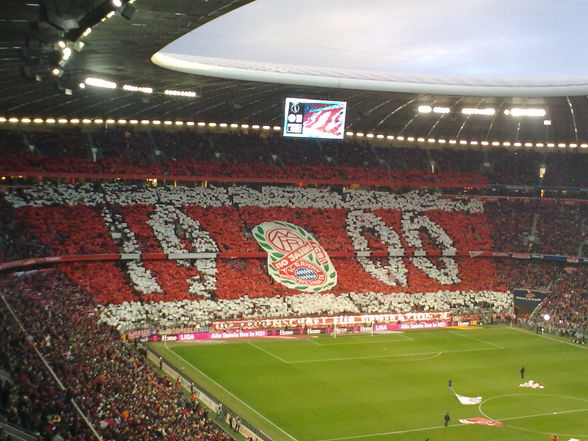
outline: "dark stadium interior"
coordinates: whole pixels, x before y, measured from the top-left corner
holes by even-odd
[[[286,331],[301,338],[337,338],[337,320],[357,320],[356,325],[342,325],[340,333],[373,333],[378,325],[394,333],[403,324],[460,328],[509,327],[584,350],[588,326],[588,100],[586,96],[509,97],[440,95],[323,88],[236,80],[186,74],[158,67],[149,60],[153,54],[182,35],[254,0],[59,0],[35,1],[0,0],[0,333],[0,440],[109,440],[316,441],[272,431],[272,422],[251,421],[237,397],[226,399],[156,351],[159,343],[236,337],[229,332],[263,332],[269,338]],[[293,139],[281,135],[286,97],[348,102],[344,139]],[[306,247],[317,254],[303,274],[337,279],[333,284],[295,286],[277,266],[291,249],[280,250],[261,227],[278,220],[296,239],[295,253]],[[81,86],[88,77],[154,88],[154,94]],[[512,108],[545,108],[543,117],[514,118],[503,111]],[[491,117],[462,114],[463,107],[496,109]],[[406,430],[436,439],[438,426]],[[59,64],[64,39],[72,48],[71,59]],[[165,95],[163,89],[196,92],[196,97]],[[306,327],[287,324],[289,319],[327,324]],[[419,112],[418,106],[441,106],[448,112]],[[344,433],[328,441],[365,437]],[[72,47],[79,41],[86,43],[79,52]]]
[[[38,39],[45,38],[55,44],[60,38],[55,27],[42,20],[42,7],[35,4],[9,0],[2,3],[0,78],[3,93],[0,102],[6,116],[73,117],[103,117],[147,119],[189,119],[203,121],[273,124],[281,124],[283,100],[288,96],[314,97],[347,101],[349,108],[347,128],[353,131],[400,134],[450,139],[458,138],[483,140],[580,143],[588,139],[586,118],[588,103],[585,96],[537,98],[443,96],[330,89],[258,83],[182,74],[155,66],[150,60],[152,54],[187,32],[249,1],[198,0],[193,2],[145,0],[137,4],[131,21],[117,15],[95,27],[82,51],[73,55],[65,67],[63,76],[56,81],[47,70],[48,81],[35,81],[34,75],[23,75],[26,66],[45,65],[55,55],[53,45],[42,44]],[[147,97],[118,90],[81,90],[76,86],[85,78],[92,75],[123,83],[134,84],[138,83],[161,89],[198,90],[202,97],[192,100],[178,100],[159,94],[153,94]],[[415,110],[421,104],[454,108],[469,107],[495,107],[498,111],[493,118],[467,118],[462,115],[418,115]],[[547,132],[541,119],[514,120],[504,115],[502,109],[514,107],[546,107],[552,124]],[[100,1],[56,0],[51,2],[65,19],[79,18]],[[73,95],[64,95],[65,88],[73,90]]]

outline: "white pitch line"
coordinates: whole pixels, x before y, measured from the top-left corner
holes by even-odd
[[[537,334],[528,330],[522,329],[515,327],[511,327],[507,328],[510,329],[529,334],[544,338],[553,341],[560,343],[565,344],[581,349],[588,350],[588,347],[585,345],[580,345],[558,339],[541,334]]]
[[[424,355],[432,355],[440,353],[442,354],[455,353],[472,352],[498,350],[498,348],[478,348],[476,349],[453,350],[441,351],[437,351],[414,353],[400,354],[390,355],[390,354],[379,356],[371,356],[351,357],[329,358],[322,359],[300,360],[288,361],[287,363],[293,364],[298,363],[304,363],[323,362],[334,361],[357,360],[382,359],[384,358],[405,357]]]
[[[262,418],[272,426],[277,429],[284,434],[288,436],[292,440],[296,441],[298,440],[258,411],[218,383],[180,355],[168,348],[167,343],[165,343],[165,347],[174,355],[181,359],[189,365],[203,376],[207,378],[210,382],[214,383],[217,387],[223,390],[228,394],[241,403],[256,414]]]
[[[463,334],[460,333],[455,331],[449,331],[449,333],[473,340],[487,345],[493,346],[499,349],[506,349],[502,346],[494,343],[488,342],[478,338]]]
[[[435,426],[422,428],[395,431],[376,433],[360,435],[344,437],[325,439],[316,441],[340,441],[353,439],[366,438],[387,435],[399,434],[432,430],[440,429],[445,428],[444,424],[439,426]],[[447,427],[463,427],[468,426],[461,424],[451,424]]]
[[[443,352],[439,352],[434,355],[426,357],[419,358],[401,359],[402,360],[396,359],[381,359],[378,361],[389,362],[408,361],[421,361],[428,360],[439,357],[443,354]]]
[[[515,417],[499,418],[492,418],[493,420],[501,422],[502,421],[509,421],[513,420],[529,418],[545,416],[565,414],[583,412],[588,411],[588,408],[582,408],[584,409],[579,409],[563,411],[555,412],[549,412],[538,414],[528,415]]]
[[[278,360],[284,363],[290,363],[290,362],[284,359],[265,349],[251,342],[248,342],[248,344],[252,346]]]
[[[314,343],[320,346],[329,347],[333,347],[351,345],[360,345],[377,344],[392,343],[396,343],[404,341],[414,341],[414,339],[403,334],[398,334],[399,337],[403,337],[400,339],[388,340],[378,339],[375,341],[365,341],[355,342],[335,343],[328,343],[326,344],[315,342]],[[347,336],[350,337],[352,336]]]
[[[397,431],[384,432],[360,435],[327,439],[317,440],[320,441],[341,441],[353,439],[365,438],[388,435],[407,433],[446,428],[442,425],[440,426],[435,426],[423,428],[412,429]],[[529,418],[542,416],[553,415],[553,412],[538,414],[497,419],[486,416],[488,418],[498,422]],[[588,411],[588,408],[584,409],[580,409],[556,412],[554,414],[564,414]],[[469,426],[466,424],[450,424],[449,427],[464,427]]]

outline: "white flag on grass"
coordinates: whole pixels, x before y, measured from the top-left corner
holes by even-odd
[[[526,382],[519,385],[519,387],[530,388],[544,389],[544,386],[538,383],[533,380],[530,380]]]
[[[473,405],[480,404],[482,400],[482,397],[469,397],[460,395],[456,393],[455,394],[460,403],[466,405]]]

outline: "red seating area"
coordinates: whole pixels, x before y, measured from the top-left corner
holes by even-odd
[[[494,250],[501,250],[575,256],[581,254],[581,245],[588,237],[588,230],[582,221],[588,217],[588,204],[578,203],[567,201],[561,201],[515,198],[517,199],[501,199],[485,203],[485,210],[494,227],[491,234]],[[532,228],[536,218],[535,229]]]
[[[580,255],[580,246],[588,237],[588,230],[584,230],[582,223],[588,216],[588,204],[574,205],[562,202],[554,203],[545,203],[538,211],[539,215],[538,220],[538,231],[540,239],[539,248],[545,253],[553,254]]]
[[[540,251],[533,249],[528,238],[532,231],[533,217],[538,208],[539,204],[538,200],[528,199],[498,199],[495,201],[485,203],[485,211],[488,218],[492,223],[493,227],[491,233],[493,245],[492,249],[500,251],[516,251],[523,252]]]
[[[257,132],[245,133],[205,133],[185,129],[180,131],[142,130],[130,126],[104,129],[92,127],[89,134],[77,129],[55,127],[47,131],[13,132],[0,129],[0,155],[5,159],[0,166],[0,171],[66,171],[74,173],[143,173],[151,175],[228,176],[255,178],[288,178],[304,180],[320,179],[371,180],[390,179],[397,182],[413,182],[416,186],[431,183],[471,186],[499,183],[503,184],[588,186],[588,156],[581,151],[543,152],[521,148],[472,150],[446,148],[425,150],[417,145],[410,147],[393,147],[371,145],[367,142],[339,141],[294,140]],[[540,167],[546,168],[544,179],[539,178]],[[92,148],[96,149],[96,162],[92,161]]]
[[[561,267],[558,263],[539,261],[520,260],[506,259],[496,259],[497,279],[497,285],[505,288],[511,290],[518,288],[525,289],[548,289],[561,273]]]

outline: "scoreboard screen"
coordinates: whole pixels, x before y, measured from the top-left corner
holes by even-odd
[[[346,102],[318,100],[295,98],[286,98],[285,105],[284,131],[282,135],[292,137],[322,138],[331,139],[343,139],[345,127]]]

